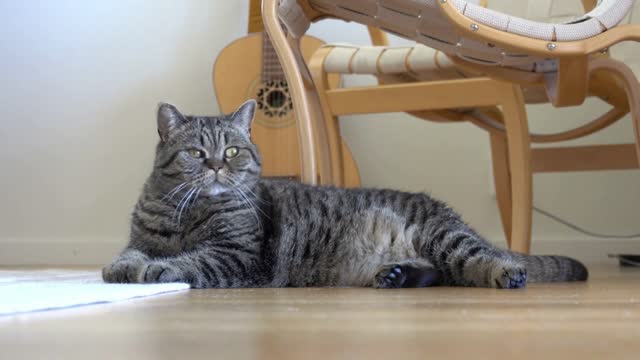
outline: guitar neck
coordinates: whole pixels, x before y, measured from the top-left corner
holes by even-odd
[[[263,42],[262,47],[263,53],[262,60],[262,77],[264,81],[280,81],[285,79],[283,70],[280,64],[273,46],[266,32],[264,32],[264,26],[261,11],[261,0],[250,0],[250,5],[248,27],[248,33],[263,32]]]
[[[278,58],[272,43],[269,38],[268,34],[265,31],[262,36],[263,46],[262,76],[264,81],[280,81],[285,79],[284,72],[281,66]]]
[[[249,16],[248,27],[248,33],[264,32],[264,25],[261,12],[261,6],[262,0],[250,0]]]

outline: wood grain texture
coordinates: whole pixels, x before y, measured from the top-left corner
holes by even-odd
[[[517,85],[505,83],[495,90],[503,101],[502,106],[507,142],[507,150],[511,187],[511,233],[509,245],[512,251],[528,254],[531,246],[532,200],[532,187],[533,183],[531,167],[531,148],[527,116],[522,89]]]
[[[511,179],[509,167],[508,148],[506,137],[490,133],[490,146],[491,150],[494,187],[496,194],[496,198],[500,215],[501,221],[507,244],[511,247],[512,219],[512,208]]]
[[[261,0],[250,0],[249,10],[248,29],[248,33],[260,32],[264,31],[264,27],[261,10]]]
[[[405,111],[436,110],[472,107],[483,107],[495,105],[501,102],[500,94],[495,91],[496,81],[485,78],[473,78],[452,80],[381,85],[373,87],[354,87],[330,90],[326,92],[327,101],[331,111],[335,115],[341,115]],[[473,94],[473,96],[462,97],[459,93],[466,93]]]
[[[550,172],[583,171],[612,170],[616,170],[637,169],[640,165],[636,152],[636,144],[615,144],[613,145],[598,145],[567,147],[541,148],[532,150],[532,170],[539,173]]]
[[[318,151],[326,151],[325,158],[330,162],[332,170],[332,183],[337,186],[342,186],[344,182],[344,167],[343,160],[344,156],[342,152],[340,131],[338,117],[332,114],[326,99],[325,92],[331,89],[329,78],[330,74],[323,71],[323,64],[327,56],[331,51],[331,47],[323,47],[314,53],[309,62],[309,70],[314,82],[315,88],[319,95],[318,96],[324,118],[324,128],[317,130],[322,130],[317,132],[318,138],[322,137],[323,141],[318,141],[319,147]]]
[[[547,90],[547,94],[551,102],[555,107],[574,106],[581,105],[584,101],[587,95],[589,75],[589,65],[587,56],[565,59],[563,58],[558,60],[557,78],[552,85],[553,91]]]
[[[357,359],[635,359],[640,347],[640,271],[636,269],[623,270],[610,266],[592,270],[592,280],[586,283],[562,284],[535,284],[522,291],[461,288],[435,288],[396,290],[350,289],[277,289],[199,290],[120,303],[0,318],[0,344],[4,359],[178,359]]]

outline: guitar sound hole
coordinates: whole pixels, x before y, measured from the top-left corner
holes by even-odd
[[[258,107],[265,116],[272,118],[281,118],[288,117],[293,110],[293,106],[287,83],[285,80],[272,80],[268,81],[265,81],[256,93],[256,98],[258,105]],[[285,126],[285,123],[280,125]]]
[[[267,101],[270,107],[275,108],[280,108],[285,105],[285,102],[287,98],[285,94],[282,91],[278,90],[274,90],[269,93],[267,97]]]

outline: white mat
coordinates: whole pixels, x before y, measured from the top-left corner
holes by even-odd
[[[32,270],[16,271],[0,270],[0,316],[17,313],[64,308],[93,304],[113,302],[154,295],[188,289],[190,285],[181,283],[157,284],[105,284],[101,279],[99,271],[61,270]]]

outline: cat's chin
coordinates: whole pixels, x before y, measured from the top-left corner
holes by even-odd
[[[211,186],[207,193],[209,197],[216,197],[228,191],[228,189],[224,186],[220,184],[216,183],[212,185]]]

